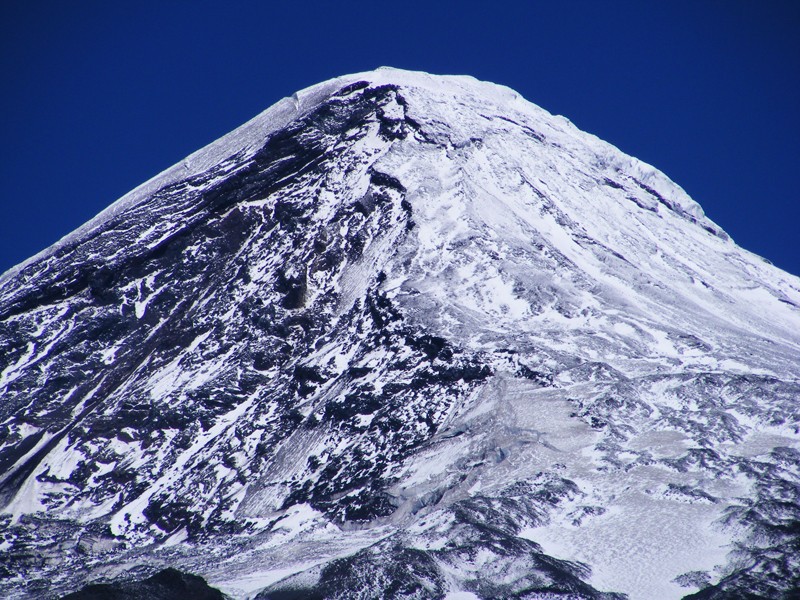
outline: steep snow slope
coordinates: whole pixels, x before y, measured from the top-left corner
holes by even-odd
[[[235,597],[276,597],[280,590],[311,589],[323,597],[479,597],[580,597],[677,598],[703,587],[707,594],[739,589],[776,597],[798,585],[800,281],[737,247],[681,189],[659,172],[499,86],[470,79],[382,69],[332,80],[300,92],[126,196],[77,232],[0,278],[0,497],[5,575],[0,590],[10,597],[57,595],[93,578],[148,574],[168,565],[197,573]]]

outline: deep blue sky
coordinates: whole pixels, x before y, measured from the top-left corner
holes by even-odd
[[[567,116],[579,127],[658,167],[685,189],[741,245],[800,275],[800,1],[729,0],[490,2],[344,2],[79,1],[4,0],[0,5],[0,182],[0,272],[44,248],[97,213],[121,195],[296,90],[333,76],[387,65],[436,73],[465,74],[507,85],[548,110]]]

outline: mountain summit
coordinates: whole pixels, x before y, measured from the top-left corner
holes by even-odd
[[[800,281],[740,248],[663,174],[502,87],[473,79],[381,69],[328,81],[299,92],[125,196],[78,231],[0,277],[0,594],[12,598],[56,598],[96,580],[140,580],[168,568],[199,575],[232,598],[677,598],[792,597],[800,582]]]

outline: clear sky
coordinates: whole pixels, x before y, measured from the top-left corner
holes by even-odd
[[[300,88],[339,75],[387,65],[442,74],[466,74],[510,86],[530,100],[660,169],[685,189],[741,245],[800,275],[800,2],[793,0],[618,0],[489,1],[313,2],[166,0],[109,1],[3,0],[0,4],[0,182],[0,272],[55,242],[126,192]]]

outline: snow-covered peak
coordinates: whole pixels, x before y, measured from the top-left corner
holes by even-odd
[[[198,573],[236,598],[285,597],[303,590],[316,597],[420,597],[522,598],[532,590],[583,598],[669,599],[714,583],[723,589],[779,598],[799,572],[791,523],[800,519],[800,420],[800,281],[740,249],[666,176],[503,88],[469,78],[383,69],[338,78],[298,92],[139,188],[54,247],[4,276],[0,289],[0,548],[7,552],[0,594],[11,598],[75,589],[85,577],[143,576],[169,565]]]
[[[390,85],[404,88],[417,102],[412,102],[409,111],[413,114],[425,115],[429,119],[442,119],[446,122],[459,121],[459,105],[465,105],[474,109],[490,108],[498,114],[513,115],[524,123],[549,132],[558,143],[584,153],[588,149],[590,155],[581,158],[607,164],[609,168],[632,173],[643,183],[666,196],[689,215],[704,221],[703,210],[682,189],[653,167],[622,153],[612,145],[578,129],[566,118],[554,115],[526,100],[511,88],[462,75],[435,75],[383,66],[375,70],[341,76],[311,86],[284,98],[236,129],[192,154],[124,195],[92,219],[51,246],[0,275],[0,285],[34,261],[39,261],[65,248],[78,244],[98,230],[104,223],[145,201],[159,190],[177,181],[195,176],[234,156],[246,158],[262,147],[270,135],[312,111],[348,86],[365,82],[372,86]]]

